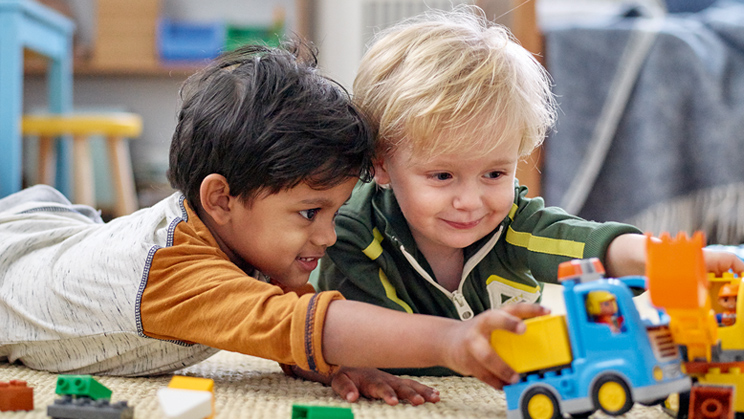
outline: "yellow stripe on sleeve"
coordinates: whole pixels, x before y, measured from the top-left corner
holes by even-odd
[[[389,281],[382,269],[379,269],[379,278],[381,283],[385,290],[386,295],[389,299],[402,307],[405,311],[409,313],[413,313],[411,307],[405,302],[398,297],[395,289]]]
[[[523,232],[518,232],[509,227],[506,237],[506,241],[512,245],[522,247],[534,252],[549,254],[578,259],[583,258],[585,244],[581,242],[535,236],[529,233]]]
[[[364,249],[362,251],[370,260],[375,260],[382,254],[383,250],[381,244],[383,237],[377,228],[373,228],[373,241]]]

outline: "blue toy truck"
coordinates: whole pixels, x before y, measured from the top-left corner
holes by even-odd
[[[627,412],[635,403],[652,404],[663,401],[669,394],[689,391],[692,381],[680,371],[681,359],[668,327],[668,317],[659,312],[656,319],[642,319],[634,303],[631,288],[645,288],[645,277],[626,277],[618,279],[603,279],[604,270],[598,259],[568,261],[559,268],[559,278],[562,282],[566,315],[549,315],[527,320],[527,332],[520,336],[504,331],[493,332],[492,344],[501,357],[520,374],[520,382],[503,387],[507,400],[507,419],[557,419],[568,413],[574,416],[587,416],[597,410],[616,416]]]

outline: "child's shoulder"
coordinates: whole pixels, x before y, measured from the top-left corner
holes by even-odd
[[[336,230],[340,236],[344,232],[352,232],[352,234],[358,235],[366,237],[371,236],[376,225],[376,218],[382,216],[379,202],[383,197],[379,195],[383,191],[373,182],[364,183],[360,181],[355,187],[349,200],[340,208],[336,221]]]
[[[339,210],[339,215],[352,218],[365,218],[371,209],[373,201],[376,195],[378,187],[374,181],[370,182],[365,182],[359,181],[355,186],[349,199]]]

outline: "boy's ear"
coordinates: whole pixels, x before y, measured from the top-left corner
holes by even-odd
[[[390,183],[390,177],[386,169],[385,164],[385,159],[382,158],[373,160],[374,170],[375,171],[374,178],[378,185],[385,185]]]
[[[229,220],[230,215],[231,201],[234,198],[230,196],[229,185],[225,177],[219,174],[213,173],[205,177],[202,182],[200,188],[200,199],[202,208],[217,224],[222,225],[226,224]]]

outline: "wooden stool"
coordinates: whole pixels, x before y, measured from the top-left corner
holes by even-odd
[[[126,138],[138,138],[142,131],[142,120],[140,116],[132,113],[107,113],[105,114],[63,114],[25,115],[22,120],[22,132],[24,136],[39,136],[39,151],[37,173],[37,183],[54,185],[55,143],[57,137],[68,135],[73,136],[73,162],[74,200],[76,204],[83,204],[96,207],[95,197],[93,164],[89,148],[89,136],[100,135],[106,137],[111,173],[116,193],[114,215],[119,216],[129,214],[138,209],[130,155]]]

